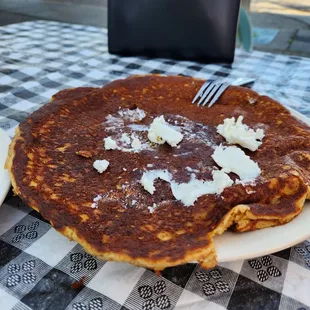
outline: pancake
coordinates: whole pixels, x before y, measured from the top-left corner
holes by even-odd
[[[239,233],[284,224],[290,221],[301,212],[306,198],[310,198],[310,156],[309,127],[293,117],[287,109],[274,100],[246,88],[230,86],[212,108],[198,107],[190,102],[204,81],[187,77],[145,75],[114,81],[101,88],[79,88],[61,91],[54,96],[50,102],[36,111],[20,124],[10,147],[6,165],[10,172],[14,191],[21,199],[47,219],[56,230],[81,244],[87,252],[104,260],[122,261],[157,270],[194,261],[199,262],[204,269],[216,266],[216,254],[212,237],[229,229]],[[153,195],[144,189],[140,181],[144,172],[154,169],[167,169],[178,183],[189,182],[194,172],[197,179],[212,180],[212,170],[219,168],[211,156],[216,145],[228,145],[216,128],[225,118],[244,116],[244,123],[253,128],[263,128],[266,133],[257,151],[242,150],[261,168],[261,174],[252,182],[237,182],[237,174],[229,173],[230,178],[235,181],[234,185],[225,188],[221,194],[209,194],[200,196],[192,206],[186,206],[174,197],[168,182],[159,179],[154,182],[156,190]],[[172,125],[185,135],[176,148],[166,144],[149,143],[147,130],[154,118],[162,115]],[[129,148],[105,150],[104,139],[111,136],[121,142],[123,133],[134,134],[141,142],[142,150],[136,152]],[[105,159],[111,163],[105,172],[99,173],[93,166],[94,161]],[[137,111],[145,111],[142,117]]]

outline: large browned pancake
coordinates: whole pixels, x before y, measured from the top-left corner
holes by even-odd
[[[213,267],[217,262],[212,238],[216,234],[220,234],[229,228],[242,232],[283,224],[291,220],[300,213],[309,190],[310,178],[310,154],[309,127],[296,119],[283,106],[266,96],[259,96],[256,92],[240,87],[229,87],[212,108],[200,108],[190,102],[204,81],[186,77],[137,76],[115,81],[101,88],[79,88],[61,91],[53,97],[52,101],[35,112],[20,124],[10,148],[7,164],[15,192],[30,206],[41,213],[58,231],[81,244],[89,253],[106,260],[117,260],[160,270],[166,267],[198,260],[204,268]],[[197,178],[211,179],[211,169],[216,165],[211,156],[213,152],[211,145],[226,144],[225,139],[216,132],[216,126],[226,118],[244,115],[244,123],[253,128],[262,128],[266,131],[263,143],[256,152],[244,151],[259,164],[262,172],[254,184],[239,184],[226,188],[221,195],[205,195],[199,198],[193,206],[187,207],[173,197],[168,182],[156,181],[156,193],[152,195],[145,191],[139,182],[144,171],[152,164],[154,169],[168,169],[178,182],[188,182],[191,174],[185,167],[195,169]],[[195,135],[182,141],[179,148],[162,145],[150,145],[140,153],[104,150],[103,139],[108,136],[120,134],[120,130],[129,131],[132,122],[128,120],[120,121],[118,111],[127,108],[134,110],[138,107],[146,112],[146,117],[135,125],[150,125],[154,117],[164,115],[169,124],[175,124]],[[107,159],[111,164],[104,173],[100,174],[91,166],[96,159]],[[147,144],[147,132],[140,126],[135,133]],[[91,208],[93,200],[98,195],[105,197],[98,202],[98,208]],[[148,209],[154,202],[159,206],[152,214]],[[108,122],[106,116],[113,115]],[[229,174],[235,180],[237,175]]]

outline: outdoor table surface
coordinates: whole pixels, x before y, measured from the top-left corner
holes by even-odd
[[[33,309],[72,309],[76,310],[107,309],[217,309],[310,309],[310,239],[286,250],[254,259],[220,264],[211,270],[203,270],[196,264],[189,264],[164,270],[160,277],[151,271],[124,263],[102,261],[86,253],[81,246],[57,233],[46,220],[10,193],[0,209],[0,309],[28,310]],[[153,59],[142,57],[120,57],[107,53],[107,29],[45,21],[34,21],[0,27],[0,126],[12,138],[17,125],[31,113],[50,100],[51,96],[61,89],[83,86],[101,87],[107,82],[130,75],[152,73],[172,75],[185,75],[206,79],[224,79],[229,82],[239,77],[252,77],[256,79],[253,89],[274,98],[310,118],[310,59],[299,57],[253,51],[249,54],[237,48],[233,65],[205,64],[188,61],[177,61],[169,59]],[[83,286],[76,288],[70,286],[84,276]]]

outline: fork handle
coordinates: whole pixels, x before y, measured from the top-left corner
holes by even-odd
[[[238,86],[246,86],[246,85],[254,83],[255,79],[251,78],[237,78],[236,80],[231,83],[231,85]]]

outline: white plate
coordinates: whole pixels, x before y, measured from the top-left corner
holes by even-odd
[[[7,134],[0,128],[0,206],[1,206],[7,194],[10,187],[10,179],[8,171],[4,169],[4,165],[7,155],[8,151],[8,147],[11,141]]]
[[[310,227],[309,223],[310,215],[310,201],[307,199],[303,210],[297,217],[290,222],[284,225],[275,227],[267,228],[250,232],[240,233],[235,233],[227,231],[223,234],[214,238],[216,249],[218,262],[226,262],[244,259],[248,259],[273,253],[285,249],[301,242],[310,237]],[[301,114],[295,110],[289,109],[294,116],[310,126],[310,119]]]

